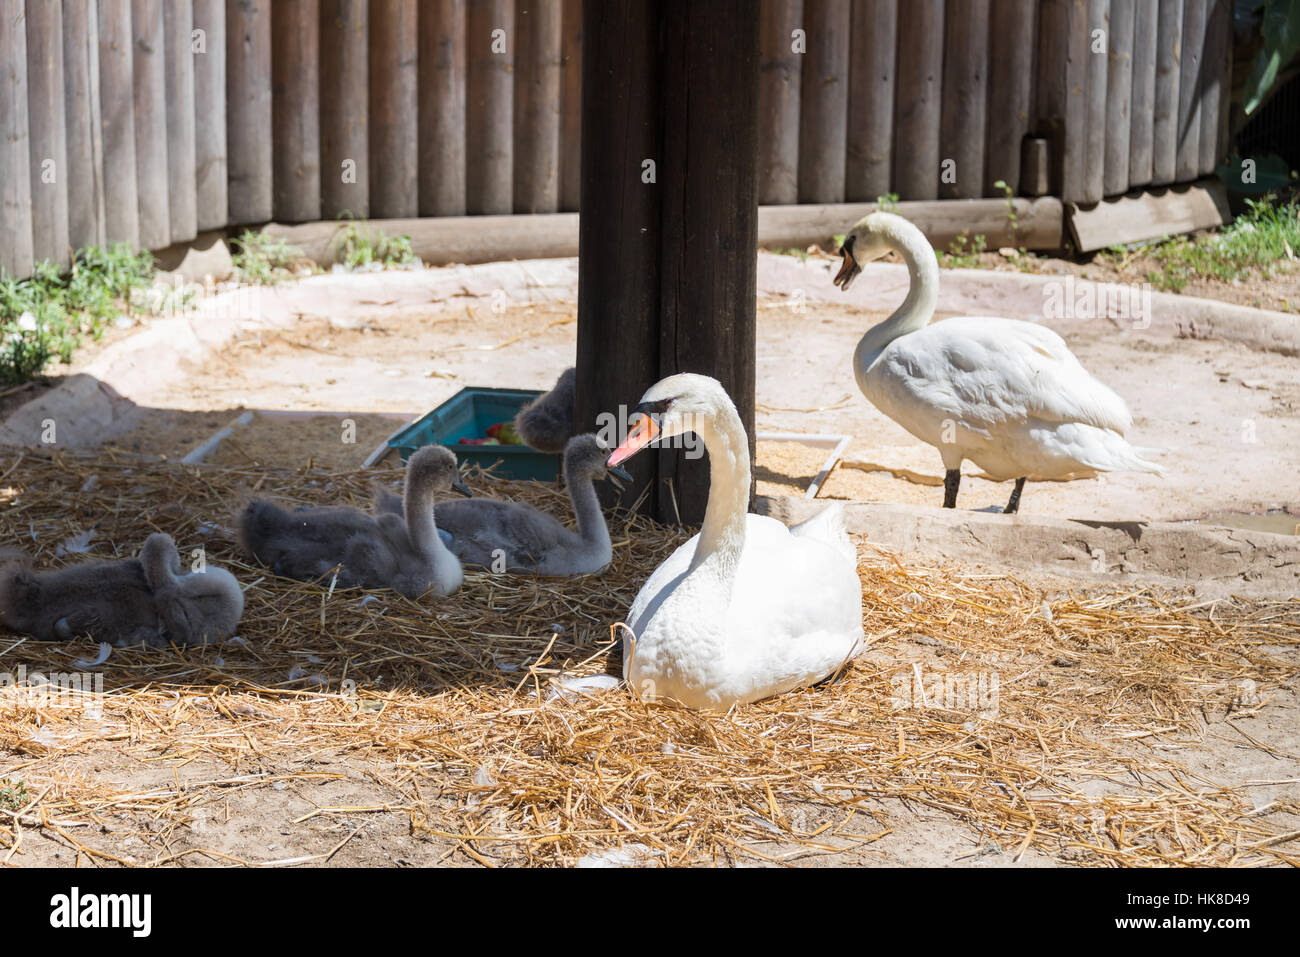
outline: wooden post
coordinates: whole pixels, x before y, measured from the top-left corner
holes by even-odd
[[[1033,70],[1037,4],[1032,0],[993,0],[991,11],[989,81],[984,196],[1000,196],[1004,193],[993,185],[998,180],[1004,181],[1013,192],[1020,192],[1022,144],[1032,125]]]
[[[978,198],[983,194],[984,178],[990,9],[989,0],[967,0],[946,6],[940,140],[941,165],[938,190],[940,198]],[[995,112],[1004,110],[1006,105],[999,103],[994,107]]]
[[[900,4],[898,31],[898,77],[896,91],[894,159],[894,190],[903,200],[933,200],[937,198],[939,178],[944,6],[943,0],[911,0]]]
[[[368,75],[368,0],[321,0],[319,21],[320,41],[320,217],[331,220],[344,216],[369,218]]]
[[[437,0],[421,7],[419,19],[419,188],[420,192],[419,211],[421,216],[464,216],[466,209],[465,177],[466,173],[465,133],[466,105],[466,16],[464,0]]]
[[[1200,153],[1202,58],[1208,9],[1207,0],[1184,0],[1184,13],[1181,45],[1178,108],[1178,127],[1175,172],[1176,182],[1189,182],[1199,177]]]
[[[643,391],[659,379],[659,336],[661,213],[660,95],[657,17],[660,0],[628,0],[618,3],[583,3],[582,114],[582,214],[579,218],[579,291],[575,425],[580,431],[597,430],[610,444],[622,440],[626,411],[634,407]],[[622,499],[625,505],[635,502],[656,480],[656,456],[645,452],[626,463],[635,480]],[[611,413],[619,419],[611,430],[600,417]],[[645,511],[654,514],[653,494],[646,500]]]
[[[1108,196],[1122,194],[1129,189],[1129,157],[1132,127],[1130,112],[1133,92],[1133,56],[1135,41],[1135,17],[1138,0],[1110,0],[1110,32],[1108,40],[1108,68],[1105,115],[1106,136],[1105,140],[1104,193]]]
[[[467,20],[468,96],[466,134],[467,166],[466,176],[467,210],[473,214],[505,214],[513,211],[513,84],[514,60],[517,42],[513,0],[469,0]]]
[[[760,71],[760,131],[759,152],[760,202],[766,205],[798,203],[799,170],[801,76],[807,40],[806,33],[797,39],[796,30],[803,30],[804,0],[762,0],[760,7],[761,66]]]
[[[231,225],[259,224],[271,220],[273,208],[272,113],[271,78],[271,15],[267,0],[227,0],[226,16],[227,54],[227,144],[229,221]]]
[[[513,194],[514,212],[519,213],[545,213],[559,211],[559,114],[557,110],[562,87],[561,20],[562,8],[560,0],[528,0],[517,7],[516,35],[518,39],[514,89],[514,121],[515,131]]]
[[[193,8],[190,0],[164,0],[165,69],[166,85],[166,114],[170,243],[188,242],[197,236],[197,200],[194,80],[194,56],[192,52]]]
[[[1209,0],[1202,65],[1200,125],[1200,148],[1199,175],[1212,176],[1226,148],[1221,138],[1221,118],[1225,84],[1224,66],[1230,46],[1231,26],[1231,11],[1229,0]]]
[[[164,20],[160,0],[132,0],[134,121],[139,214],[139,246],[150,250],[163,248],[171,244],[170,201],[168,185],[168,155]]]
[[[273,215],[279,221],[298,222],[319,220],[321,214],[319,55],[320,8],[316,0],[277,0],[272,7]]]
[[[898,17],[898,0],[854,0],[850,42],[847,161],[845,194],[848,201],[873,201],[891,191]]]
[[[372,0],[370,8],[369,86],[370,194],[371,215],[375,218],[413,218],[418,212],[418,29],[415,0]]]
[[[744,0],[692,4],[684,0],[635,0],[619,4],[587,3],[584,8],[583,135],[583,215],[580,220],[580,251],[577,410],[578,428],[606,427],[606,438],[617,440],[600,414],[621,412],[619,428],[645,388],[661,377],[685,370],[719,377],[735,401],[753,444],[757,195],[759,29]],[[707,496],[707,463],[668,449],[630,460],[637,483],[623,502],[633,501],[653,475],[658,475],[647,508],[663,520],[700,521]]]
[[[1134,4],[1135,9],[1131,104],[1131,128],[1129,158],[1129,188],[1144,186],[1151,182],[1153,157],[1153,125],[1155,105],[1157,51],[1159,40],[1159,6],[1152,0],[1141,0]]]
[[[139,244],[139,219],[132,80],[132,53],[131,0],[98,0],[98,38],[99,84],[103,137],[103,171],[106,241]]]
[[[224,0],[193,0],[193,27],[202,33],[196,38],[199,47],[193,51],[194,85],[196,209],[197,229],[207,230],[223,227],[228,223],[227,154],[226,96],[226,16]]]
[[[1082,203],[1097,203],[1104,197],[1105,154],[1109,123],[1106,112],[1109,59],[1107,52],[1110,37],[1109,20],[1109,0],[1086,0],[1086,23],[1082,32],[1085,38],[1086,86],[1083,107],[1084,136],[1079,142],[1085,152],[1083,175],[1080,191],[1069,199]],[[1099,45],[1098,38],[1104,38]]]
[[[1167,185],[1175,180],[1177,160],[1180,68],[1179,70],[1179,50],[1182,34],[1183,0],[1159,0],[1155,92],[1153,120],[1153,166],[1151,186]]]
[[[35,261],[49,260],[62,266],[69,262],[66,132],[64,109],[64,78],[61,4],[56,2],[28,3],[26,10],[27,71],[33,251]]]
[[[562,27],[562,53],[563,69],[560,141],[559,204],[561,212],[573,212],[579,209],[581,189],[581,126],[582,0],[563,0]]]
[[[680,372],[704,373],[720,380],[737,407],[749,439],[751,462],[754,454],[756,322],[756,292],[759,29],[748,0],[666,0],[661,7],[661,35],[664,39],[663,83],[660,104],[665,137],[658,185],[663,192],[659,369],[661,377]],[[709,484],[707,460],[678,450],[661,452],[656,511],[658,518],[696,524],[703,519]],[[843,24],[840,50],[847,54],[847,9],[830,8],[826,22]],[[840,189],[843,181],[843,135],[838,135]],[[838,87],[843,88],[846,72],[841,71]]]
[[[1040,62],[1062,78],[1061,107],[1061,123],[1052,147],[1059,154],[1059,193],[1065,202],[1090,203],[1100,199],[1102,174],[1104,170],[1104,140],[1089,143],[1089,126],[1095,75],[1100,72],[1103,82],[1102,109],[1104,109],[1104,82],[1105,56],[1092,53],[1090,0],[1052,0],[1044,11],[1044,30],[1048,29],[1047,10],[1054,7],[1057,11],[1051,19],[1051,30],[1060,32],[1060,39],[1053,38],[1051,52],[1043,56]],[[1098,146],[1095,197],[1090,187],[1092,146]],[[1100,58],[1101,70],[1090,70],[1090,64],[1094,58]]]
[[[798,167],[799,201],[805,203],[838,203],[844,201],[846,180],[849,59],[849,46],[851,27],[851,6],[848,0],[804,0],[804,26],[807,32],[807,53],[803,55],[804,67],[799,118],[800,126]]]
[[[66,145],[65,176],[67,186],[69,245],[75,251],[90,245],[101,245],[104,241],[103,145],[99,105],[98,17],[95,0],[63,0],[64,80]]]
[[[28,112],[28,93],[26,81],[27,58],[23,0],[0,0],[0,62],[7,65],[9,74],[0,85],[0,237],[0,276],[26,277],[33,268],[33,249]]]

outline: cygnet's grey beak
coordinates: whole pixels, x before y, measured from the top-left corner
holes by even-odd
[[[467,485],[458,477],[452,481],[451,486],[452,490],[465,497],[473,497],[473,494]]]
[[[633,482],[633,476],[624,469],[618,466],[609,466],[607,469],[607,478],[614,487],[621,491],[625,490],[626,486]]]

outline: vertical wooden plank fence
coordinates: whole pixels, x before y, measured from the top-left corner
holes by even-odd
[[[132,58],[137,194],[139,214],[138,244],[147,249],[163,248],[171,243],[167,122],[164,25],[161,0],[132,0],[132,35],[134,39]]]
[[[989,0],[966,0],[948,4],[946,12],[940,139],[941,167],[938,196],[948,199],[965,199],[983,196],[986,135],[986,117],[990,7]]]
[[[33,253],[35,260],[49,260],[63,265],[69,262],[65,103],[61,4],[57,2],[28,4],[26,12],[27,82],[29,123]]]
[[[319,12],[319,117],[321,218],[332,219],[347,216],[365,219],[369,214],[368,77],[368,0],[321,0]]]
[[[272,8],[272,128],[273,168],[273,215],[280,220],[294,222],[317,220],[320,216],[322,187],[320,165],[319,38],[320,10],[317,0],[276,0]]]
[[[840,203],[845,199],[847,144],[849,57],[851,6],[849,0],[804,0],[804,25],[806,30],[807,52],[803,54],[804,66],[799,119],[798,200],[804,203]]]
[[[515,31],[514,3],[509,0],[468,0],[467,33],[468,109],[466,127],[467,155],[467,208],[470,213],[503,214],[511,212],[513,207],[513,77],[517,38]]]
[[[194,86],[194,55],[192,51],[193,7],[190,0],[163,0],[165,60],[167,155],[170,237],[171,243],[188,242],[197,236],[197,197]]]
[[[514,141],[513,206],[516,213],[553,213],[559,209],[559,186],[560,108],[562,85],[562,0],[521,0],[517,8],[516,33],[518,39],[514,89]]]
[[[68,200],[68,243],[72,250],[104,243],[103,150],[98,75],[98,17],[96,0],[63,0],[62,9],[66,146],[65,175]]]
[[[419,17],[419,212],[421,216],[460,216],[466,213],[465,167],[466,71],[466,21],[465,0],[438,0],[421,6]]]
[[[984,195],[999,195],[1002,191],[992,185],[1000,179],[1014,192],[1018,192],[1021,175],[1022,142],[1033,124],[1034,57],[1038,4],[1033,0],[993,0],[990,14],[987,136]]]
[[[911,0],[900,5],[895,117],[894,166],[895,191],[903,200],[934,200],[938,195],[940,152],[941,98],[943,68],[944,0]]]
[[[759,150],[760,202],[764,204],[794,204],[799,199],[800,107],[803,54],[807,42],[803,22],[804,0],[762,0],[760,8],[760,39],[763,53],[760,62],[760,127]]]
[[[195,163],[197,229],[209,230],[225,226],[228,221],[228,188],[226,101],[227,90],[226,69],[226,21],[225,0],[194,0],[192,10],[194,36],[192,40],[194,79]]]
[[[0,268],[26,276],[38,260],[67,264],[70,251],[120,239],[150,249],[190,240],[200,231],[344,217],[395,218],[576,211],[581,199],[584,0],[0,0],[0,52],[9,74],[0,101],[0,224],[5,232]],[[999,180],[1021,192],[1023,155],[1034,158],[1022,190],[1086,205],[1136,189],[1190,182],[1211,174],[1226,152],[1232,4],[1224,0],[759,0],[755,7],[760,53],[756,79],[759,133],[755,156],[760,204],[864,202],[891,192],[908,201],[1002,196]],[[1038,179],[1045,142],[1049,176]]]

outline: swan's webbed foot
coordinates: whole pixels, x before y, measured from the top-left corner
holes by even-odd
[[[1021,494],[1026,481],[1026,477],[1021,477],[1016,480],[1015,485],[1008,502],[1004,510],[1004,514],[1013,514],[1017,513]]]
[[[955,508],[957,496],[961,475],[960,468],[956,469],[948,469],[945,471],[944,484],[944,489],[945,493],[943,507],[946,508]]]

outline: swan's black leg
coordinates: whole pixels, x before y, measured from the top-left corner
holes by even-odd
[[[1015,514],[1018,510],[1019,502],[1022,491],[1026,481],[1026,477],[1021,477],[1016,480],[1014,488],[1007,505],[1004,509],[1004,514]]]
[[[943,507],[948,508],[955,508],[959,484],[961,476],[960,469],[949,469],[945,471],[944,484],[945,495],[944,500]]]

